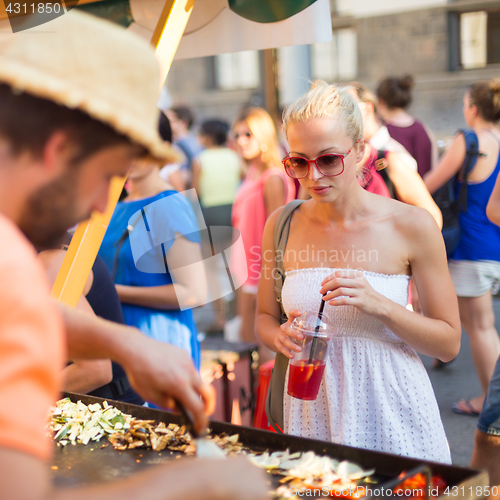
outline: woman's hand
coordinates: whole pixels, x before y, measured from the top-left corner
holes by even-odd
[[[294,356],[293,352],[300,352],[301,348],[292,340],[295,339],[299,341],[303,339],[303,334],[290,327],[295,318],[301,316],[302,312],[298,310],[290,310],[288,317],[288,321],[280,326],[279,331],[274,340],[275,347],[283,354],[291,360]]]
[[[321,286],[320,293],[324,295],[323,300],[327,301],[331,306],[348,305],[354,306],[369,315],[379,315],[382,305],[382,296],[372,288],[361,271],[344,269],[346,270],[337,270],[322,281]]]

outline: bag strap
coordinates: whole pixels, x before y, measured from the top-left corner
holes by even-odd
[[[463,133],[466,144],[466,155],[461,170],[461,185],[458,197],[458,206],[459,212],[467,212],[467,186],[468,176],[476,164],[478,156],[483,156],[479,151],[478,139],[474,130],[468,129],[459,129],[458,133]],[[456,180],[459,178],[456,175]]]
[[[304,200],[293,200],[284,207],[277,219],[275,227],[274,237],[274,241],[276,268],[274,275],[276,299],[280,304],[281,311],[280,320],[281,325],[287,321],[287,317],[283,308],[281,297],[282,288],[285,278],[285,272],[283,262],[283,258],[289,236],[290,224],[293,212],[297,208],[302,204]],[[283,396],[285,388],[285,379],[289,361],[282,353],[278,352],[275,357],[275,362],[267,395],[265,408],[267,417],[270,424],[276,432],[283,433]]]
[[[390,197],[397,200],[395,186],[389,175],[387,171],[387,161],[386,157],[388,152],[387,150],[377,150],[376,169],[379,174],[384,182],[389,192]]]
[[[285,279],[285,272],[283,262],[284,255],[288,239],[292,214],[305,200],[293,200],[285,206],[277,218],[274,233],[274,243],[275,251],[276,271],[274,274],[276,301],[279,302],[281,310],[281,323],[287,322],[287,317],[283,308],[281,297],[283,284]]]

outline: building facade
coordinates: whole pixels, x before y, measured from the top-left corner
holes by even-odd
[[[320,78],[330,82],[361,81],[374,90],[381,78],[409,73],[415,77],[414,101],[409,111],[430,126],[438,138],[448,137],[465,124],[462,115],[462,97],[469,85],[478,80],[500,76],[500,0],[355,0],[331,0],[333,42],[304,46],[288,47],[276,50],[276,81],[280,105],[285,106],[309,87],[311,81]],[[263,105],[263,59],[260,53],[251,51],[204,58],[174,61],[166,83],[174,102],[193,106],[199,120],[216,116],[232,121],[241,107],[250,104]]]

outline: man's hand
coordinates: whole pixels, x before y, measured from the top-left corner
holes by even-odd
[[[59,308],[62,314],[67,332],[69,358],[74,360],[81,359],[100,359],[107,358],[117,362],[125,369],[131,385],[143,398],[160,407],[174,409],[176,399],[193,415],[195,429],[199,432],[204,432],[208,423],[206,412],[213,411],[215,398],[211,389],[202,382],[187,352],[171,345],[155,341],[145,336],[138,329],[107,321],[59,303]]]
[[[171,345],[155,341],[142,335],[133,339],[137,346],[133,350],[133,356],[128,360],[121,360],[122,365],[126,371],[131,386],[146,400],[160,407],[173,409],[178,401],[193,414],[195,422],[195,429],[199,432],[203,432],[208,424],[206,413],[211,413],[214,409],[215,400],[212,389],[201,381],[188,353],[184,350]]]

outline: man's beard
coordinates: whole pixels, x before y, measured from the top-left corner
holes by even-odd
[[[62,244],[67,242],[67,230],[80,221],[90,217],[91,214],[77,215],[75,206],[77,203],[76,196],[78,177],[78,168],[73,167],[70,171],[46,185],[29,197],[20,218],[18,226],[38,250],[43,250],[57,248]]]

